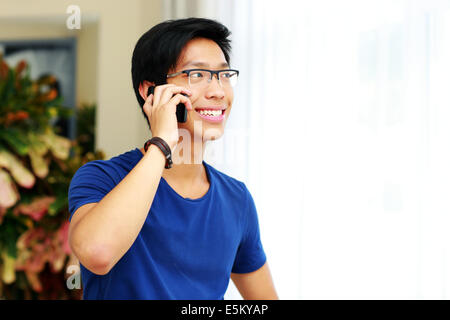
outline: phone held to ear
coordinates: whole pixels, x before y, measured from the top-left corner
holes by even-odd
[[[187,111],[186,106],[182,103],[177,104],[176,113],[177,120],[178,122],[183,123],[187,121]],[[147,95],[148,97],[150,94],[154,94],[154,90],[155,86],[150,86],[148,90]],[[188,95],[183,93],[182,94],[187,97],[188,97]]]

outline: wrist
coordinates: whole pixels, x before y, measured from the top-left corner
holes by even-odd
[[[159,149],[160,153],[164,156],[165,160],[165,168],[168,169],[172,167],[172,158],[171,149],[169,145],[167,144],[165,140],[159,137],[155,136],[147,141],[144,145],[144,149],[147,153],[148,148],[153,145],[157,149]]]
[[[154,135],[152,131],[152,137],[158,137],[161,139],[165,142],[166,142],[172,152],[174,150],[178,143],[178,140],[174,140],[174,138],[176,137],[165,134],[154,133]]]
[[[150,145],[147,150],[146,152],[144,149],[144,157],[146,157],[154,159],[159,159],[158,161],[162,166],[164,168],[166,163],[166,159],[164,154],[161,151],[156,145]]]

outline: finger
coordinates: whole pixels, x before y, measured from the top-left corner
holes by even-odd
[[[146,115],[150,118],[151,112],[153,101],[154,95],[152,94],[150,94],[147,98],[143,106],[143,109]]]
[[[166,104],[167,107],[169,105],[175,109],[176,107],[179,103],[183,103],[189,111],[193,109],[192,106],[191,102],[189,98],[181,94],[177,94],[170,99],[169,103]]]
[[[148,102],[152,103],[154,95],[155,94],[150,93],[147,97],[145,101],[145,103],[149,103]]]
[[[166,88],[176,86],[173,84],[163,84],[165,85],[160,85],[155,87],[154,91],[154,95],[153,104],[154,106],[158,106],[160,104],[160,100],[162,92],[166,89]]]
[[[164,92],[163,92],[159,101],[159,104],[163,105],[167,103],[175,94],[183,93],[188,95],[188,96],[192,95],[191,91],[184,87],[178,86],[174,86],[176,87],[168,87],[164,89]]]

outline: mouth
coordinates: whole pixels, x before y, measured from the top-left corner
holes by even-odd
[[[211,122],[215,123],[223,121],[226,108],[224,107],[206,107],[202,108],[196,108],[195,111],[201,118],[209,122]]]

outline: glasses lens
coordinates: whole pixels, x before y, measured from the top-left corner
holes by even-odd
[[[211,78],[211,73],[208,71],[198,70],[194,70],[189,73],[189,85],[195,86],[202,85],[208,85],[209,81]],[[219,81],[222,86],[233,86],[237,83],[238,74],[236,71],[232,71],[226,70],[228,71],[223,71],[219,73]]]
[[[237,72],[233,71],[222,71],[224,72],[220,72],[220,81],[223,85],[228,86],[233,86],[236,84],[238,76]]]
[[[194,70],[196,71],[191,71],[189,75],[189,81],[191,85],[197,85],[203,82],[205,82],[205,84],[210,77],[210,73],[208,71]]]

